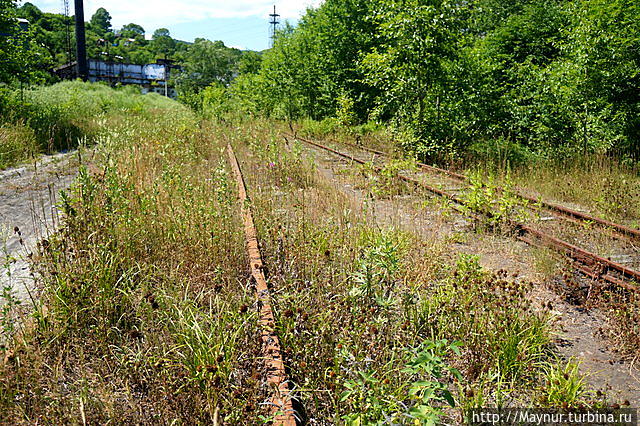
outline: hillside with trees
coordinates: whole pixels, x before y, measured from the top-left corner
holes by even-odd
[[[228,84],[233,76],[247,67],[238,62],[246,54],[248,58],[243,64],[259,59],[257,52],[243,52],[237,49],[228,47],[221,41],[212,41],[199,37],[192,43],[174,39],[167,28],[156,28],[149,38],[147,31],[140,24],[130,23],[118,29],[112,27],[110,13],[104,8],[99,8],[86,23],[86,42],[88,58],[119,63],[145,64],[154,62],[158,59],[168,59],[174,61],[177,66],[184,69],[185,73],[175,82],[188,99],[188,94],[214,83]],[[18,7],[14,1],[6,0],[2,11],[13,19],[20,18],[28,21],[28,29],[17,29],[15,32],[22,41],[13,51],[22,55],[21,61],[11,60],[15,67],[8,69],[4,76],[17,75],[24,70],[28,70],[28,74],[20,78],[26,84],[57,81],[51,70],[75,60],[75,35],[73,17],[60,14],[43,12],[31,3],[27,2]],[[29,45],[25,50],[25,41]]]
[[[450,159],[472,153],[491,157],[505,151],[510,160],[519,164],[539,158],[563,158],[591,153],[605,153],[636,161],[640,154],[640,4],[630,0],[522,0],[514,1],[492,0],[455,1],[327,0],[317,9],[308,11],[296,27],[282,28],[274,48],[267,53],[259,73],[242,75],[230,89],[246,109],[270,116],[291,119],[309,117],[320,120],[346,113],[355,123],[374,121],[393,125],[402,143],[422,159]]]

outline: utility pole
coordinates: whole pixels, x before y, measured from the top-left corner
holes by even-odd
[[[85,26],[84,15],[83,0],[74,0],[75,12],[76,45],[77,61],[77,69],[78,77],[85,81],[87,80],[88,74],[86,51]]]
[[[65,38],[67,54],[67,63],[72,63],[72,50],[70,30],[70,21],[69,0],[63,0],[64,21],[65,25]]]
[[[167,83],[168,76],[168,72],[169,68],[167,62],[164,63],[164,93],[165,97],[168,97],[168,81]],[[165,53],[165,61],[167,59]]]
[[[276,31],[277,26],[279,23],[278,17],[279,19],[280,15],[276,13],[276,7],[274,4],[273,9],[273,13],[269,15],[271,19],[270,23],[272,27],[271,30],[271,36],[270,34],[271,42],[271,47],[273,47],[275,43]]]

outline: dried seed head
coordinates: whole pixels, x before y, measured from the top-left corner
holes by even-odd
[[[240,307],[240,312],[242,313],[246,313],[248,310],[248,305],[245,304]]]

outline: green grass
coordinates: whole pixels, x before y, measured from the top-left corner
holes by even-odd
[[[313,166],[295,146],[285,149],[280,136],[281,124],[254,120],[206,123],[182,106],[169,100],[123,94],[106,101],[110,88],[87,86],[87,94],[76,83],[45,89],[58,106],[68,102],[91,109],[102,102],[115,102],[91,121],[97,161],[82,168],[75,187],[61,199],[66,218],[62,229],[43,244],[34,258],[42,291],[32,317],[3,349],[8,361],[0,366],[0,417],[5,424],[33,423],[200,424],[260,424],[267,396],[257,319],[235,189],[226,164],[224,146],[234,144],[248,185],[273,302],[273,307],[290,383],[309,420],[321,423],[378,423],[388,418],[403,422],[408,414],[424,420],[455,422],[456,409],[515,404],[550,407],[593,403],[574,370],[557,360],[552,350],[550,316],[530,309],[530,284],[482,269],[474,256],[451,257],[444,241],[422,239],[412,232],[376,224],[337,189],[317,176]]]
[[[386,416],[399,419],[409,411],[420,406],[419,401],[411,398],[407,386],[417,378],[405,371],[409,354],[426,345],[445,340],[461,342],[460,353],[448,352],[442,356],[445,364],[462,372],[461,379],[446,373],[440,380],[452,391],[456,406],[470,408],[477,404],[477,398],[467,396],[467,391],[483,389],[482,403],[492,406],[501,405],[506,400],[529,404],[531,400],[542,401],[545,390],[539,387],[549,365],[556,365],[551,342],[551,328],[548,315],[531,311],[529,298],[530,284],[511,280],[481,269],[474,257],[464,257],[452,265],[438,241],[423,241],[411,233],[377,226],[357,210],[334,188],[318,180],[309,164],[294,152],[273,148],[279,139],[274,130],[262,130],[263,137],[259,139],[260,127],[253,123],[245,123],[245,128],[233,137],[245,149],[240,151],[257,212],[256,220],[275,296],[274,304],[281,338],[293,383],[309,417],[339,423],[359,418],[358,413],[367,412],[366,422],[379,422]],[[447,403],[440,399],[429,404],[447,415]],[[541,406],[554,406],[547,398]],[[429,376],[417,375],[428,382]]]
[[[42,293],[31,324],[15,336],[14,344],[2,350],[10,355],[0,374],[0,417],[7,423],[82,423],[83,419],[93,423],[211,423],[219,411],[221,421],[238,424],[247,415],[257,418],[264,395],[257,377],[259,361],[255,314],[245,308],[254,300],[247,282],[241,225],[237,218],[234,191],[219,146],[198,130],[196,118],[181,105],[168,101],[159,107],[149,98],[144,97],[140,113],[121,120],[107,120],[98,128],[97,163],[90,165],[92,173],[83,168],[73,189],[63,199],[66,226],[44,243],[36,262]]]
[[[440,164],[441,167],[461,170],[489,181],[493,180],[501,186],[513,184],[547,200],[579,205],[606,219],[623,222],[636,228],[640,227],[640,170],[638,164],[620,161],[613,157],[593,154],[549,159],[543,155],[535,154],[516,144],[498,140],[478,143],[470,147],[464,159],[448,164]],[[296,127],[302,136],[320,139],[343,141],[359,144],[387,152],[405,152],[405,156],[411,156],[410,146],[403,146],[402,134],[371,122],[360,126],[344,126],[336,119],[329,118],[322,121],[306,119],[299,122]]]
[[[72,149],[81,144],[92,144],[99,136],[106,121],[110,121],[117,118],[126,119],[133,116],[152,115],[156,111],[170,106],[172,101],[157,94],[141,95],[135,87],[126,87],[116,90],[101,84],[84,83],[79,81],[68,81],[49,86],[42,86],[26,91],[23,100],[17,93],[0,90],[0,169],[10,167],[40,154]],[[185,113],[186,109],[173,104],[172,108]]]

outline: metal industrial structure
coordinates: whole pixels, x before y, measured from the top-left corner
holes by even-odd
[[[160,59],[155,63],[142,65],[90,59],[87,62],[87,69],[84,80],[92,82],[106,82],[112,85],[139,85],[143,94],[152,92],[175,98],[177,94],[174,88],[168,86],[167,81],[170,77],[171,69],[178,68],[172,64],[172,61]],[[78,71],[79,67],[77,62],[73,62],[59,67],[54,70],[55,74],[62,79],[73,79],[79,77]]]
[[[76,61],[68,63],[53,70],[56,75],[63,79],[72,79],[79,78],[85,81],[96,82],[106,82],[112,85],[138,85],[143,93],[155,92],[173,98],[177,95],[175,89],[168,86],[170,70],[179,68],[173,65],[173,61],[165,59],[159,59],[153,64],[138,65],[116,61],[123,58],[116,56],[109,56],[107,51],[107,60],[87,59],[83,0],[74,0],[75,14],[76,54]],[[64,1],[65,14],[68,14],[68,2]]]
[[[275,42],[277,27],[279,23],[280,23],[278,19],[280,15],[276,13],[276,7],[274,4],[273,9],[273,13],[269,15],[271,19],[269,23],[270,23],[271,27],[271,32],[270,36],[271,42],[271,47],[273,47]]]

